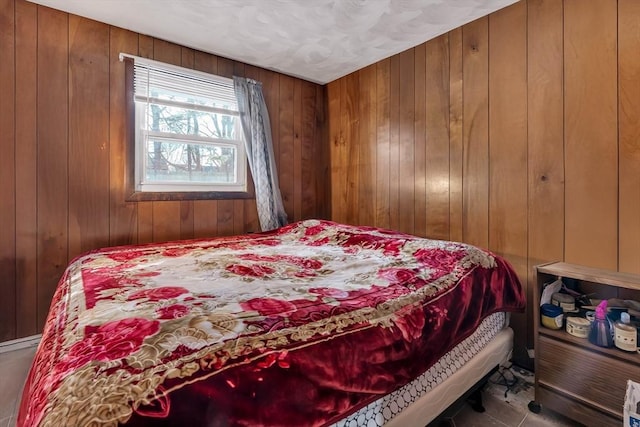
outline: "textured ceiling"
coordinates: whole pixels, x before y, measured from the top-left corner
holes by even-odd
[[[433,38],[448,31],[513,3],[518,0],[30,0],[36,3],[235,60],[273,70],[319,83],[326,83]]]

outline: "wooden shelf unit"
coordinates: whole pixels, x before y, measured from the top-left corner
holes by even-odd
[[[622,351],[616,348],[604,348],[591,344],[588,339],[575,337],[562,330],[552,330],[541,325],[539,302],[544,285],[552,282],[558,278],[576,279],[582,292],[596,295],[597,298],[615,298],[640,300],[640,275],[615,272],[559,262],[537,266],[534,293],[535,375],[535,401],[542,405],[588,426],[621,426],[623,406],[627,380],[640,381],[640,354]]]

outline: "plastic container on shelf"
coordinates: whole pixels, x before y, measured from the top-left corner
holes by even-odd
[[[632,352],[637,351],[637,331],[636,326],[631,324],[631,320],[629,314],[623,311],[620,316],[620,320],[615,323],[615,332],[614,343],[616,347],[622,350]]]
[[[607,312],[607,301],[604,300],[596,307],[594,319],[591,325],[588,338],[591,343],[601,347],[612,347],[614,344],[612,325],[606,314]]]
[[[541,319],[541,324],[546,327],[550,329],[561,329],[563,325],[563,309],[559,306],[550,303],[546,303],[540,307]]]

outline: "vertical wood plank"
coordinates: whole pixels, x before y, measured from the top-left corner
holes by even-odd
[[[563,42],[562,38],[563,20],[562,3],[540,0],[530,0],[528,4],[528,115],[529,213],[529,248],[530,272],[535,265],[564,259],[564,156],[563,83]]]
[[[194,237],[196,238],[213,237],[218,235],[218,207],[217,203],[210,203],[210,200],[196,200],[194,203]]]
[[[218,234],[221,236],[229,236],[234,234],[234,200],[219,200],[218,203],[217,219],[218,223],[217,224]]]
[[[320,145],[324,143],[317,137],[316,130],[316,86],[307,82],[303,82],[302,89],[302,124],[301,147],[301,162],[300,166],[301,170],[301,219],[307,219],[319,216],[319,211],[318,206],[323,204],[319,197],[321,184],[318,179],[322,170],[322,153]]]
[[[449,177],[450,173],[449,118],[449,60],[448,39],[445,34],[426,43],[426,72],[428,77],[426,88],[426,125],[428,132],[426,143],[427,147],[425,160],[426,178],[426,208],[427,213],[426,236],[437,239],[449,239],[450,193]]]
[[[603,0],[585,3],[577,0],[566,0],[564,4],[565,70],[564,76],[565,126],[565,205],[567,221],[565,221],[565,261],[600,268],[616,270],[618,254],[617,232],[618,228],[618,173],[617,120],[617,4],[616,0]]]
[[[450,233],[449,240],[463,241],[463,45],[462,28],[460,27],[448,33],[449,57],[449,147],[450,168],[449,173],[449,190],[450,203],[449,211]]]
[[[414,225],[415,213],[414,209],[415,189],[414,140],[415,134],[415,66],[414,49],[409,49],[399,54],[400,104],[399,113],[399,162],[398,167],[399,173],[398,177],[399,191],[399,230],[408,233],[414,233]]]
[[[277,163],[280,189],[285,210],[290,221],[295,218],[294,213],[294,147],[294,82],[293,78],[283,75],[280,76],[279,91],[279,111],[278,116],[279,138],[279,163]]]
[[[344,198],[344,177],[342,163],[344,163],[344,151],[345,143],[342,135],[341,122],[341,79],[328,83],[327,88],[328,118],[330,153],[330,174],[331,204],[330,219],[339,222],[343,222],[346,217],[345,213],[346,201]]]
[[[375,218],[375,226],[385,228],[390,228],[390,167],[389,163],[390,151],[390,93],[391,89],[390,84],[390,59],[386,59],[376,63],[376,181],[376,195]],[[330,105],[329,114],[333,113]]]
[[[302,96],[303,81],[296,79],[294,83],[293,110],[293,189],[293,221],[289,219],[290,222],[299,221],[302,217],[302,171],[301,167],[302,163],[302,155],[301,151],[302,147],[303,117],[304,113],[302,101]]]
[[[345,221],[349,224],[358,224],[358,180],[360,164],[359,153],[359,128],[358,124],[359,88],[359,72],[354,72],[342,79],[342,85],[341,89],[342,97],[342,118],[341,125],[344,137],[346,158],[343,166],[346,177],[345,199],[346,205],[346,214]]]
[[[483,247],[488,247],[488,231],[489,227],[488,210],[489,187],[488,136],[488,18],[485,17],[463,26],[463,85],[464,89],[463,110],[463,241]]]
[[[107,25],[73,15],[69,15],[69,178],[69,259],[91,249],[108,246],[109,214],[109,45],[109,29]]]
[[[427,223],[428,219],[427,212],[427,136],[427,77],[432,78],[427,71],[427,44],[424,43],[414,48],[414,110],[415,114],[414,119],[414,152],[413,156],[414,178],[414,204],[413,208],[414,214],[414,234],[425,237],[427,236]]]
[[[0,158],[0,212],[0,285],[0,341],[9,340],[16,337],[16,213],[16,167],[15,163],[16,145],[15,109],[16,101],[16,92],[15,83],[16,79],[15,44],[15,4],[13,0],[1,0],[0,5],[0,49],[3,53],[0,63],[0,130],[0,149],[2,154]]]
[[[69,167],[68,162],[68,129],[69,113],[68,90],[68,60],[69,56],[68,15],[46,7],[38,7],[38,23],[37,130],[37,154],[38,162],[37,185],[38,263],[37,267],[38,281],[37,323],[39,330],[43,326],[57,284],[67,264],[68,258],[68,203],[69,199],[68,186]]]
[[[125,169],[127,146],[133,141],[126,141],[130,132],[126,127],[128,123],[126,108],[125,70],[124,63],[119,60],[119,53],[128,53],[134,55],[138,53],[138,37],[135,33],[110,26],[109,57],[109,178],[110,186],[109,231],[109,244],[113,246],[120,245],[135,244],[138,239],[138,232],[137,203],[125,201],[126,194],[125,181]]]
[[[520,2],[490,15],[489,66],[489,96],[491,100],[489,107],[489,121],[490,197],[489,248],[509,259],[521,277],[526,277],[527,233],[527,71],[526,51],[527,44],[525,3]]]
[[[489,15],[489,100],[489,159],[490,163],[489,184],[489,249],[506,258],[512,264],[526,291],[528,287],[527,240],[528,231],[527,224],[527,97],[527,11],[525,2],[520,2]],[[528,338],[526,333],[521,333],[514,336],[514,353],[517,359],[528,357],[526,348],[533,346],[533,336]],[[511,316],[515,331],[527,331],[527,313]]]
[[[15,3],[15,90],[21,95],[15,99],[15,169],[16,255],[16,332],[17,338],[37,334],[37,234],[37,136],[36,131],[37,91],[37,7],[34,3],[20,1]]]
[[[359,104],[358,108],[359,124],[359,145],[358,192],[358,214],[357,223],[364,225],[374,225],[375,219],[375,213],[376,153],[375,149],[376,137],[376,108],[375,104],[376,94],[376,66],[375,64],[359,70]]]
[[[137,243],[148,243],[153,241],[153,202],[137,202],[137,229],[138,227]],[[151,37],[143,35],[138,35],[138,55],[145,58],[153,59],[154,53],[154,39]]]
[[[327,90],[326,86],[322,86],[316,85],[316,99],[315,114],[316,118],[314,132],[314,142],[315,152],[318,153],[315,181],[317,208],[316,212],[319,217],[326,219],[330,218],[331,208],[331,187],[330,144],[328,120],[328,111]]]
[[[534,301],[534,267],[540,264],[564,259],[564,175],[563,158],[564,154],[563,85],[563,10],[561,2],[551,2],[543,0],[531,0],[527,2],[528,36],[527,40],[528,86],[527,96],[528,108],[528,224],[528,268],[527,295],[528,301]],[[527,346],[533,346],[533,321],[533,310],[527,308]]]
[[[233,235],[240,235],[245,233],[245,217],[244,213],[245,205],[244,200],[240,199],[235,199],[237,200],[233,200],[234,207],[233,208]]]
[[[389,177],[389,228],[396,230],[400,229],[400,169],[401,165],[400,152],[400,89],[401,85],[400,74],[400,63],[399,56],[397,55],[390,58],[389,71],[389,155],[388,159]]]
[[[618,0],[618,45],[619,89],[619,232],[619,271],[640,274],[640,120],[640,54],[640,32],[639,28],[640,16],[640,2],[632,0]]]

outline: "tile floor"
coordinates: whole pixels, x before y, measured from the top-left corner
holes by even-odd
[[[21,397],[22,389],[32,360],[36,349],[35,345],[31,347],[0,353],[0,427],[14,427],[16,424],[16,416]]]
[[[487,426],[504,427],[578,427],[582,425],[549,410],[544,410],[539,414],[534,414],[528,410],[528,404],[534,397],[534,380],[533,373],[514,366],[508,370],[502,370],[493,374],[482,393],[483,403],[486,411],[482,413],[475,412],[468,403],[463,402],[447,411],[449,416],[438,422],[432,423],[427,427],[483,427]],[[505,378],[512,385],[505,395]]]
[[[465,427],[483,427],[487,426],[506,427],[539,427],[543,426],[558,427],[578,427],[578,424],[562,418],[558,415],[544,411],[540,414],[534,414],[528,411],[527,405],[533,398],[533,375],[529,372],[514,367],[509,371],[503,373],[510,381],[517,380],[505,397],[505,388],[503,380],[498,373],[494,374],[485,388],[483,394],[484,413],[477,413],[466,403],[459,404],[448,413],[452,416],[446,418],[439,422],[430,423],[429,427],[442,426]],[[27,373],[35,351],[35,346],[0,354],[0,408],[0,427],[14,427],[22,390]]]

